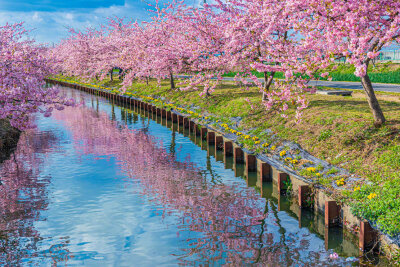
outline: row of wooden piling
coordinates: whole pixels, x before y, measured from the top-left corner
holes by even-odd
[[[75,84],[54,80],[48,80],[48,82],[70,87],[125,103],[144,110],[157,117],[158,116],[176,123],[184,129],[188,129],[196,138],[200,138],[206,140],[207,144],[215,145],[215,150],[222,150],[225,157],[232,156],[234,163],[245,163],[245,173],[258,172],[259,182],[276,182],[279,193],[283,193],[286,189],[285,184],[289,181],[296,187],[292,190],[297,193],[297,199],[298,203],[301,208],[315,208],[323,213],[325,217],[325,227],[327,228],[340,226],[349,228],[353,231],[358,229],[359,245],[360,251],[363,253],[371,249],[372,247],[377,248],[378,241],[382,241],[376,230],[372,228],[368,221],[358,219],[351,214],[349,207],[343,207],[334,200],[329,198],[324,190],[314,188],[303,179],[301,180],[294,176],[282,171],[259,159],[255,154],[247,153],[237,144],[231,140],[225,137],[223,133],[200,124],[193,120],[173,110],[167,110],[154,105],[129,96],[118,95],[107,91]]]

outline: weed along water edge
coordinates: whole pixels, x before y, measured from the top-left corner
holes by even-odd
[[[179,119],[173,120],[172,114],[148,107],[119,102],[72,89],[65,89],[66,93],[83,103],[79,108],[58,111],[50,118],[37,117],[38,128],[23,133],[12,158],[1,165],[2,188],[1,196],[6,204],[2,209],[4,234],[1,240],[4,253],[0,257],[0,262],[10,262],[17,265],[45,263],[76,264],[128,265],[133,262],[143,266],[185,264],[189,265],[210,264],[334,265],[357,265],[367,260],[360,256],[357,237],[339,227],[325,228],[325,217],[301,207],[293,199],[280,192],[290,184],[277,184],[270,181],[260,168],[256,171],[251,157],[244,151],[241,157],[235,146],[218,138],[211,142],[211,135],[195,135],[202,130],[192,127],[190,122]],[[372,258],[373,262],[384,264],[382,259]]]

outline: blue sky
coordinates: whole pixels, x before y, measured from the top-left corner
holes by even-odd
[[[25,21],[25,27],[32,30],[31,36],[40,42],[55,43],[68,35],[68,27],[72,27],[78,29],[83,29],[86,27],[95,27],[105,22],[107,17],[117,16],[141,21],[150,18],[146,10],[149,8],[146,2],[154,3],[154,0],[148,0],[144,1],[138,0],[53,0],[0,0],[0,25],[4,25],[7,22],[11,23]],[[194,4],[196,0],[192,0]]]

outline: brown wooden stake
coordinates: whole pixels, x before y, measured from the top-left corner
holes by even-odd
[[[278,191],[281,193],[285,191],[286,189],[284,183],[288,181],[289,179],[289,175],[285,173],[281,172],[279,172],[278,175],[278,182],[277,180],[278,187]]]
[[[214,144],[215,140],[215,132],[208,132],[207,135],[207,143],[210,144]]]
[[[298,198],[299,206],[303,208],[304,207],[308,207],[309,205],[309,203],[307,203],[307,200],[310,196],[311,190],[310,186],[306,185],[300,185],[298,189]]]
[[[223,137],[221,136],[215,135],[215,149],[218,150],[222,150],[223,148]]]
[[[244,161],[244,155],[243,150],[239,147],[235,147],[233,150],[233,154],[235,162],[238,163],[243,163]]]
[[[227,156],[229,156],[233,154],[233,143],[230,141],[225,141],[224,144],[224,154]]]
[[[327,228],[337,225],[340,221],[340,211],[341,209],[339,205],[337,205],[336,201],[325,201],[325,227],[329,227]]]
[[[263,162],[260,162],[259,170],[260,172],[260,176],[262,180],[262,182],[271,182],[272,180],[271,170],[271,166],[267,163]]]
[[[257,160],[255,156],[256,155],[247,154],[246,157],[246,171],[248,172],[252,172],[257,171]]]
[[[207,136],[207,128],[203,127],[200,129],[200,135],[202,139],[206,138]]]
[[[183,124],[184,128],[188,129],[189,127],[189,119],[185,117],[183,119]]]
[[[368,221],[362,221],[360,222],[359,235],[359,245],[360,251],[365,252],[366,252],[370,249],[372,249],[377,241],[377,235],[376,231],[372,228]]]

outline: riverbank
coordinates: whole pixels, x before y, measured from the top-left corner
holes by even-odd
[[[2,119],[1,121],[0,119],[0,163],[9,158],[10,155],[13,150],[16,146],[18,142],[19,138],[21,132],[15,128],[11,126],[9,122],[6,120]]]
[[[375,129],[372,125],[372,120],[365,98],[347,98],[332,96],[309,95],[310,107],[304,116],[302,124],[295,124],[292,113],[288,119],[282,119],[279,114],[268,112],[259,104],[259,94],[255,88],[248,91],[244,91],[230,83],[221,85],[212,97],[206,99],[198,97],[198,92],[182,92],[169,90],[166,83],[159,88],[153,80],[149,85],[136,83],[128,92],[144,96],[150,96],[149,101],[156,98],[165,101],[170,101],[189,110],[198,110],[196,114],[207,123],[220,125],[229,124],[225,129],[247,133],[238,137],[238,141],[243,143],[244,148],[258,152],[274,153],[275,148],[280,157],[285,159],[290,158],[282,150],[283,140],[288,140],[298,143],[317,157],[337,166],[337,171],[333,168],[328,169],[317,167],[301,168],[305,163],[300,159],[292,158],[288,164],[304,177],[309,177],[315,183],[340,193],[335,197],[353,207],[353,213],[376,223],[377,228],[397,239],[399,231],[399,202],[396,198],[399,193],[399,149],[399,104],[394,102],[382,100],[382,106],[389,121],[385,126]],[[350,175],[337,176],[335,172],[340,173],[340,167],[349,170]],[[104,81],[98,84],[118,87],[118,80],[111,83]],[[246,138],[246,136],[252,136],[258,139]],[[361,178],[355,180],[356,175]],[[203,111],[201,115],[199,110]]]

